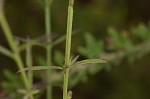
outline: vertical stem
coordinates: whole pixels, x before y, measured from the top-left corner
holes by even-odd
[[[26,88],[27,91],[31,91],[32,86],[31,86],[26,74],[23,69],[24,66],[20,56],[18,53],[14,56],[15,58],[14,57],[15,61],[17,64],[20,71],[21,73],[22,71],[21,75],[22,73],[22,78],[25,84]],[[30,99],[34,99],[32,92],[29,94],[30,98]]]
[[[33,64],[32,59],[32,47],[31,46],[29,37],[27,38],[27,42],[26,55],[26,65],[30,68],[32,68]],[[32,87],[33,81],[33,72],[34,71],[30,70],[28,72],[28,78],[30,83],[30,87]]]
[[[47,38],[47,42],[48,44],[46,48],[47,52],[47,66],[51,66],[52,62],[52,54],[51,41],[50,37],[51,31],[51,13],[50,15],[51,8],[50,10],[51,6],[51,1],[49,0],[45,0],[45,30]],[[50,83],[50,78],[51,70],[49,70],[51,69],[47,70],[47,84],[48,82],[47,87],[47,99],[52,99],[52,87]]]
[[[65,63],[64,68],[68,68],[66,67],[69,66],[70,63],[69,62],[70,57],[71,45],[71,38],[72,30],[73,16],[73,6],[74,0],[69,0],[68,13],[67,28],[66,42],[65,57]],[[68,85],[69,73],[69,69],[65,69],[64,73],[64,77],[63,92],[63,99],[68,99]]]
[[[14,53],[14,61],[15,61],[17,65],[19,70],[20,70],[22,78],[22,79],[27,90],[30,90],[30,85],[28,81],[27,76],[24,70],[23,71],[24,66],[22,61],[21,58],[21,57],[17,50],[17,45],[13,38],[13,36],[10,28],[5,17],[3,12],[0,12],[0,23],[4,32],[5,35],[8,41],[10,47]],[[33,99],[32,93],[30,96],[30,99]]]
[[[67,68],[64,72],[64,76],[63,89],[63,99],[68,99],[68,86],[69,74],[69,70]]]

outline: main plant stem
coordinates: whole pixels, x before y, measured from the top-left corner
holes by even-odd
[[[17,48],[18,48],[17,43],[14,41],[12,33],[10,28],[5,17],[3,13],[1,11],[0,16],[0,22],[5,35],[8,41],[10,47],[14,53],[14,57],[13,55],[14,61],[15,61],[17,65],[19,70],[20,70],[22,78],[23,81],[26,88],[26,90],[29,90],[27,91],[31,90],[30,84],[28,80],[27,76],[24,70],[23,71],[24,66]],[[30,94],[30,99],[34,99],[32,94]]]
[[[51,13],[50,15],[51,7],[51,1],[49,0],[45,0],[45,30],[47,38],[47,42],[48,44],[46,48],[47,52],[46,55],[47,53],[47,66],[51,66],[52,64],[52,52],[51,41],[50,37],[51,33]],[[51,71],[49,68],[47,71],[47,99],[52,99],[52,86],[50,82],[51,82],[50,76],[51,72]]]
[[[69,0],[68,13],[67,27],[66,42],[65,57],[64,72],[64,77],[63,92],[63,99],[68,99],[68,87],[69,73],[69,69],[66,67],[68,67],[70,63],[69,59],[70,61],[70,57],[71,45],[71,38],[72,30],[73,16],[73,6],[74,0]]]

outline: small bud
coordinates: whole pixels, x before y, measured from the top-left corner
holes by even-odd
[[[68,94],[68,99],[72,99],[72,93],[73,95],[72,91],[69,91]]]

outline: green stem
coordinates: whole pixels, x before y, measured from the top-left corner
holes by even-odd
[[[52,52],[51,41],[50,37],[51,31],[51,14],[50,13],[51,9],[49,8],[51,8],[51,4],[50,0],[45,0],[45,30],[47,37],[47,42],[48,44],[46,48],[47,52],[47,66],[51,66],[52,64]],[[48,82],[47,87],[47,99],[52,99],[52,86],[50,82],[50,78],[51,70],[49,70],[51,69],[47,70],[47,84]]]
[[[63,99],[68,99],[68,86],[69,74],[69,69],[67,69],[66,71],[65,69],[64,76],[63,89]]]
[[[2,46],[0,46],[0,53],[10,58],[13,58],[13,53],[7,49]]]
[[[0,16],[0,22],[5,35],[8,41],[10,47],[14,53],[14,59],[17,65],[19,70],[21,71],[22,79],[27,90],[30,90],[30,85],[28,81],[26,73],[23,71],[24,66],[22,61],[21,58],[20,54],[16,51],[18,50],[17,47],[18,49],[16,42],[14,41],[12,33],[10,28],[5,17],[3,13],[1,11]],[[34,96],[30,95],[30,98],[33,99],[33,97]]]
[[[16,45],[14,42],[13,36],[10,29],[6,19],[4,15],[2,14],[4,13],[0,13],[0,22],[3,30],[5,34],[6,38],[8,41],[10,48],[14,51],[15,51],[17,46]]]
[[[67,28],[66,43],[65,59],[64,69],[65,71],[64,72],[64,77],[63,92],[63,99],[68,99],[68,85],[69,73],[69,69],[66,69],[65,68],[67,68],[68,65],[69,67],[70,62],[69,64],[70,60],[69,62],[70,58],[71,44],[71,38],[72,30],[73,16],[73,6],[74,0],[70,0],[69,3],[68,9],[68,13]]]
[[[27,76],[25,72],[24,73],[24,68],[22,67],[24,67],[23,63],[19,54],[15,54],[14,58],[15,57],[14,59],[18,67],[21,72],[23,81],[25,83],[26,89],[27,91],[31,91],[31,87],[32,87],[28,79],[27,80]],[[30,99],[34,99],[33,94],[32,96],[32,91],[30,94]]]
[[[26,65],[30,68],[32,68],[33,64],[32,57],[32,47],[31,46],[33,45],[30,44],[30,40],[31,39],[27,38],[27,42],[26,55]],[[30,87],[32,87],[33,83],[33,72],[34,71],[30,70],[28,72],[28,78],[30,82]]]

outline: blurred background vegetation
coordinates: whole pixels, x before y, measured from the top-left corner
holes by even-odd
[[[76,54],[80,54],[80,59],[88,58],[99,57],[110,60],[112,61],[108,64],[103,66],[94,66],[87,69],[82,69],[79,73],[75,73],[76,77],[72,76],[71,86],[76,86],[70,88],[74,91],[73,99],[150,99],[150,76],[150,62],[149,64],[150,56],[150,26],[149,22],[150,16],[150,0],[84,0],[75,0],[74,30],[78,32],[72,37],[72,53]],[[44,34],[44,11],[40,0],[5,0],[5,10],[8,21],[12,29],[14,35],[26,38],[28,35],[32,38],[38,37]],[[21,83],[16,73],[17,69],[14,62],[10,59],[0,54],[0,79],[1,83],[0,92],[0,98],[8,93],[11,93],[5,90],[17,88],[16,87],[10,88],[10,84],[14,84],[14,86],[18,86]],[[66,30],[67,8],[68,0],[54,0],[52,8],[52,31],[54,36],[59,37],[64,34]],[[63,42],[53,48],[53,58],[54,64],[61,64],[62,62],[64,50],[64,42]],[[44,64],[45,50],[38,48],[34,47],[33,49],[34,65]],[[60,86],[54,86],[54,99],[60,99],[62,95],[62,90]],[[8,47],[6,40],[1,29],[0,31],[0,44],[6,47]],[[35,83],[41,80],[36,76]],[[12,94],[11,98],[16,93]],[[4,70],[10,70],[9,72]],[[24,56],[24,53],[21,55]],[[15,81],[16,83],[12,83]],[[12,92],[12,90],[8,90]],[[14,79],[10,78],[13,77]]]

